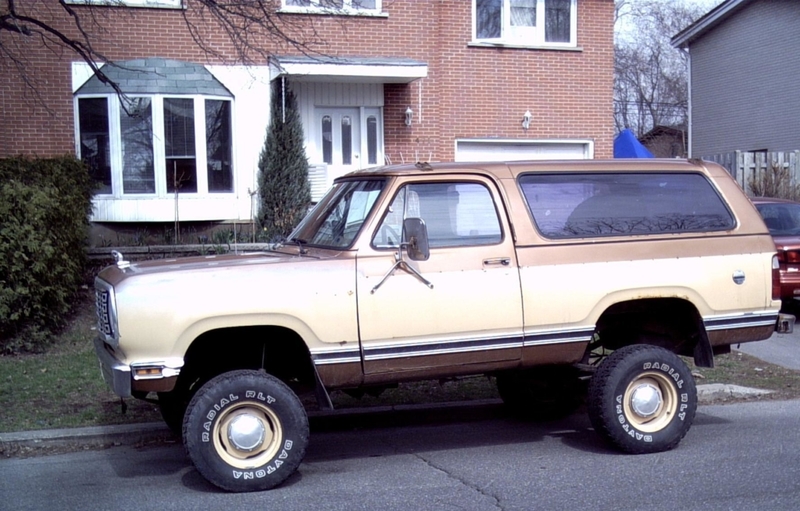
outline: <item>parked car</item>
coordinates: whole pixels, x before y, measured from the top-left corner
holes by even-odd
[[[773,238],[776,245],[780,267],[781,297],[784,309],[800,309],[800,203],[784,199],[759,197],[752,200],[764,220]]]

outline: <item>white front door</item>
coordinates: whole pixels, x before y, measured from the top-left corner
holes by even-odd
[[[327,178],[329,187],[334,179],[351,171],[362,168],[361,157],[361,122],[358,108],[316,107],[316,130],[318,139],[316,145],[319,152],[318,159],[327,164]]]

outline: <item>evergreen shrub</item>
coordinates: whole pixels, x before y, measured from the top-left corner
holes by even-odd
[[[19,157],[0,159],[0,353],[36,352],[44,349],[51,334],[63,326],[83,280],[87,261],[86,251],[91,201],[94,185],[82,162],[70,156],[56,158],[38,159]]]
[[[289,88],[283,89],[281,80],[274,80],[272,88],[270,121],[264,146],[260,154],[258,181],[259,206],[256,220],[266,241],[273,242],[284,240],[307,213],[311,203],[310,186],[308,180],[308,162],[303,144],[304,139],[302,126],[295,96]]]

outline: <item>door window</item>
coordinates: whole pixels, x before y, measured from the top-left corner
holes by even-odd
[[[438,183],[409,184],[400,189],[389,208],[373,238],[373,246],[377,248],[397,248],[401,238],[403,219],[416,217],[423,219],[428,229],[429,244],[431,248],[486,245],[496,244],[502,242],[502,232],[499,219],[491,193],[485,186],[479,183],[470,183],[436,182]]]

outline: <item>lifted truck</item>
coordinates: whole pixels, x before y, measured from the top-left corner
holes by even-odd
[[[779,327],[790,330],[794,317],[779,317],[780,289],[775,246],[758,212],[722,167],[697,160],[596,161],[419,164],[368,169],[342,176],[284,244],[262,253],[200,257],[130,263],[117,253],[117,263],[101,271],[96,282],[100,334],[95,344],[105,378],[120,397],[146,398],[156,392],[165,421],[180,434],[196,469],[213,484],[231,491],[265,490],[280,484],[301,465],[309,437],[307,414],[297,395],[314,392],[320,408],[331,408],[330,389],[371,389],[407,381],[486,373],[495,377],[501,397],[510,408],[535,416],[571,411],[582,376],[589,375],[588,409],[594,430],[616,447],[628,453],[656,452],[674,448],[691,428],[697,403],[694,379],[680,355],[692,357],[697,366],[712,367],[715,354],[729,352],[731,344],[766,339]]]

